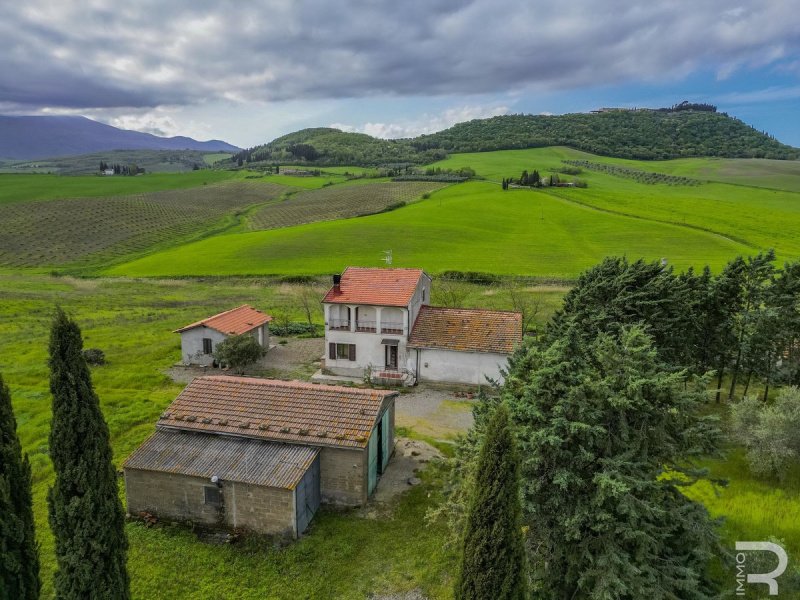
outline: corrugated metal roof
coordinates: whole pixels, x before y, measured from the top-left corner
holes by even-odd
[[[204,433],[158,430],[137,449],[124,463],[125,468],[180,474],[210,479],[214,474],[224,481],[238,482],[278,488],[293,489],[301,479],[319,453],[319,449],[310,447]]]
[[[420,279],[426,275],[422,269],[400,268],[379,268],[349,267],[342,273],[340,285],[331,288],[321,302],[326,303],[345,303],[405,307],[409,305]]]
[[[510,354],[522,339],[522,321],[520,313],[514,312],[423,306],[416,319],[409,337],[408,346],[414,348],[426,348],[476,352],[486,352]]]
[[[259,310],[252,308],[250,305],[246,304],[241,306],[215,315],[188,325],[177,330],[174,332],[179,333],[201,326],[206,326],[227,335],[240,335],[248,332],[272,320],[271,316]]]
[[[398,394],[394,391],[321,385],[304,382],[228,376],[205,376],[195,378],[162,414],[158,426],[188,430],[224,433],[247,437],[314,445],[361,448],[365,447],[385,400]]]

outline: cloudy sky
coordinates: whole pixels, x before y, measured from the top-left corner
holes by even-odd
[[[187,135],[200,139],[219,138],[241,146],[252,146],[306,126],[333,126],[383,137],[403,137],[439,130],[459,121],[507,113],[555,114],[590,110],[602,106],[666,106],[684,100],[709,102],[786,142],[800,147],[800,20],[793,2],[783,0],[661,0],[632,2],[619,0],[473,0],[349,0],[341,3],[318,0],[249,1],[163,0],[94,1],[30,0],[0,3],[0,114],[80,114],[122,127],[166,135]]]

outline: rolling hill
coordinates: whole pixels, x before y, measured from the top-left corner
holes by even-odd
[[[211,152],[235,152],[240,149],[221,140],[198,141],[188,137],[161,137],[146,133],[121,129],[80,116],[0,116],[0,158],[22,160],[77,155],[113,150],[191,150]]]
[[[800,150],[782,143],[735,118],[710,110],[663,109],[621,110],[557,115],[506,115],[460,123],[437,133],[407,139],[387,140],[374,138],[365,134],[346,132],[331,128],[311,128],[285,135],[266,144],[245,150],[234,156],[233,161],[291,164],[342,165],[376,166],[397,163],[423,164],[444,158],[449,154],[557,146],[565,146],[604,156],[641,160],[654,160],[693,157],[758,158],[790,160],[800,158]]]

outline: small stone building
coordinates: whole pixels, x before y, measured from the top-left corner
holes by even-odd
[[[269,349],[269,333],[268,324],[273,318],[269,315],[246,304],[233,309],[229,310],[185,326],[174,332],[181,334],[181,346],[182,362],[187,365],[196,365],[209,366],[214,363],[213,353],[217,345],[231,336],[249,333],[256,339],[263,348]]]
[[[411,352],[417,377],[420,381],[485,384],[488,378],[502,382],[502,371],[507,365],[508,358],[522,339],[522,325],[521,314],[517,312],[422,306],[412,328],[407,345]]]
[[[297,537],[305,530],[321,502],[350,506],[363,505],[374,491],[394,450],[394,405],[396,392],[230,376],[207,376],[194,379],[160,417],[155,433],[130,456],[124,465],[128,514],[149,513],[165,520],[184,521]]]

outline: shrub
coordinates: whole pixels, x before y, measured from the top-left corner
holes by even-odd
[[[214,358],[222,365],[228,366],[235,371],[241,373],[245,367],[257,361],[263,354],[263,348],[254,337],[248,334],[241,334],[243,335],[232,336],[226,339],[217,346],[214,352]]]
[[[800,427],[800,387],[787,387],[782,390],[773,404],[765,404],[755,398],[747,398],[733,405],[731,424],[733,438],[747,448],[747,459],[751,470],[755,475],[782,479],[786,477],[791,466],[800,456],[800,436],[796,435]]]
[[[93,365],[102,365],[106,364],[105,354],[101,349],[93,348],[88,348],[83,350],[83,354],[84,358],[88,364]]]

